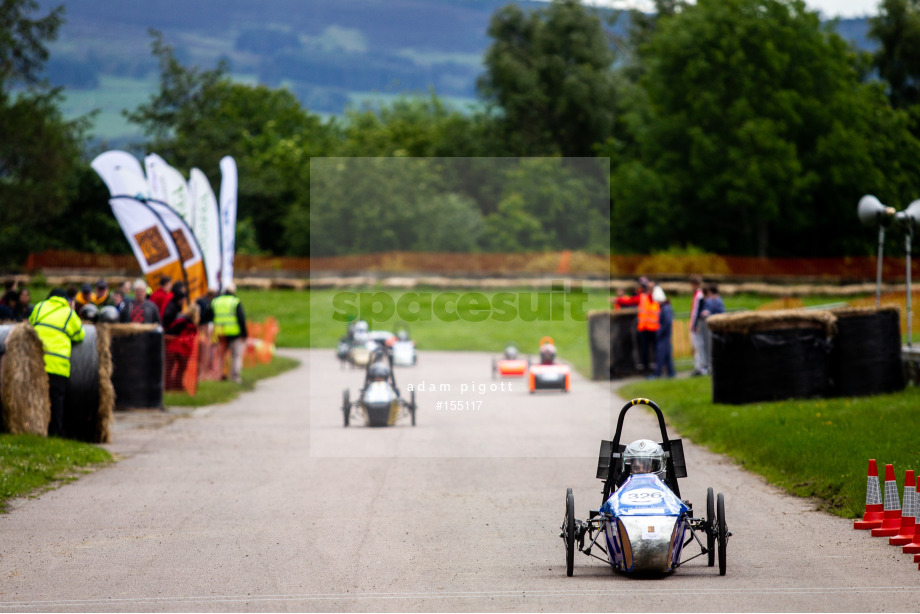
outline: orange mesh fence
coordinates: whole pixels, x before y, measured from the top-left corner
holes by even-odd
[[[198,381],[199,346],[197,333],[185,335],[164,335],[165,352],[164,373],[164,389],[170,391],[178,391],[183,390],[193,396],[197,393]]]
[[[223,372],[223,365],[224,349],[220,343],[213,339],[210,330],[212,326],[208,325],[207,330],[200,331],[198,341],[199,349],[198,372],[200,380],[207,381],[215,381],[221,379]]]
[[[269,317],[263,322],[247,322],[248,339],[243,357],[243,367],[248,368],[260,364],[270,363],[274,354],[275,340],[280,330],[277,320],[273,317]]]
[[[781,279],[807,278],[840,281],[875,281],[877,263],[874,256],[828,258],[760,258],[704,254],[682,255],[595,255],[582,252],[561,251],[540,253],[459,253],[395,252],[307,258],[236,255],[234,262],[235,272],[239,277],[284,274],[306,277],[312,274],[359,274],[364,272],[492,275],[523,274],[547,275],[556,274],[610,275],[616,277],[628,277],[641,275],[678,276],[693,274],[742,278]],[[91,254],[58,250],[50,250],[30,255],[26,264],[27,271],[65,269],[124,270],[132,274],[140,271],[132,255]],[[887,281],[904,281],[906,268],[904,257],[885,257],[883,261],[883,279]]]

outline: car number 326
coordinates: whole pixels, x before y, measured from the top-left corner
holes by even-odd
[[[637,489],[624,493],[621,497],[621,502],[631,505],[646,505],[658,503],[663,500],[663,493],[659,491],[651,489]]]

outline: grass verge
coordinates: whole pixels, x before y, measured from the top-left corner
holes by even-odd
[[[64,439],[50,438],[34,435],[20,435],[0,434],[0,512],[5,512],[10,499],[49,489],[60,483],[73,480],[81,473],[86,473],[93,467],[111,462],[113,458],[108,451],[95,445]]]
[[[197,394],[192,396],[185,392],[165,392],[163,401],[165,406],[184,406],[199,407],[228,402],[236,398],[240,393],[254,389],[255,383],[260,380],[270,378],[295,368],[300,364],[297,360],[276,355],[269,364],[258,364],[249,368],[244,368],[241,374],[243,382],[239,384],[229,381],[203,381],[199,382]]]
[[[711,399],[711,377],[659,380],[631,384],[619,389],[623,398],[648,397],[661,407],[667,421],[685,437],[718,453],[729,456],[742,466],[795,495],[820,499],[819,507],[840,516],[854,518],[862,515],[865,503],[868,459],[875,458],[881,467],[886,463],[894,464],[899,489],[903,489],[905,469],[920,469],[916,460],[916,436],[912,428],[920,416],[920,388],[910,386],[902,392],[868,397],[783,401],[742,405],[712,404]]]

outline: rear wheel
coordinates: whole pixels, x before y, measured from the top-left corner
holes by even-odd
[[[415,393],[414,389],[410,394],[410,404],[411,424],[413,427],[416,426],[416,410]]]
[[[714,493],[712,487],[707,488],[707,513],[706,520],[708,524],[707,536],[708,566],[713,567],[715,564],[716,523],[715,518],[715,510]]]
[[[566,572],[568,577],[573,576],[574,566],[575,525],[574,512],[574,496],[571,488],[568,488],[566,494],[566,513],[564,527],[564,534],[566,553]]]
[[[497,377],[497,366],[496,359],[492,358],[492,379],[496,379]]]
[[[345,390],[343,393],[343,404],[344,424],[345,428],[349,426],[351,406],[350,401],[349,391]]]
[[[723,493],[719,493],[717,497],[717,514],[718,536],[718,550],[719,572],[723,577],[726,573],[726,551],[728,534],[725,516]]]

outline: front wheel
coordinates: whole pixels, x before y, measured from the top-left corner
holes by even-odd
[[[345,390],[343,393],[343,404],[344,424],[345,428],[349,426],[351,405],[350,400],[349,391]]]
[[[411,424],[413,427],[416,426],[416,410],[415,393],[414,389],[410,394],[410,404]]]
[[[706,519],[708,526],[706,531],[708,558],[708,566],[713,567],[715,563],[716,526],[715,515],[714,493],[712,487],[707,488],[707,514]]]
[[[726,574],[726,552],[728,533],[725,516],[724,501],[723,493],[717,494],[717,514],[718,536],[718,547],[719,572],[722,577]]]
[[[566,494],[566,513],[564,527],[564,534],[566,553],[566,572],[568,577],[572,577],[574,569],[575,522],[574,515],[574,496],[571,488],[568,488]]]

